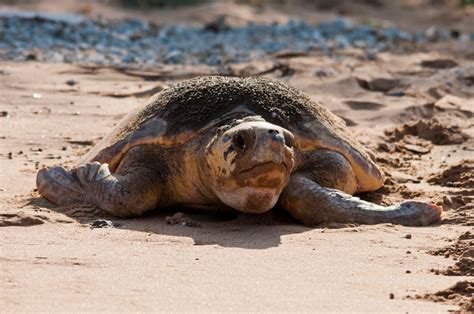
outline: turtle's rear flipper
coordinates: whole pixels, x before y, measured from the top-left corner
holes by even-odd
[[[293,175],[288,185],[283,192],[280,198],[280,203],[292,216],[306,225],[315,225],[326,222],[371,224],[384,223],[392,223],[410,226],[425,226],[439,221],[442,213],[442,208],[438,206],[421,202],[410,201],[387,207],[381,206],[361,200],[358,198],[334,189],[325,188],[314,182],[303,175]]]

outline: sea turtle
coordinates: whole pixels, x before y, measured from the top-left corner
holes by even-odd
[[[378,190],[384,184],[384,175],[344,123],[321,104],[311,99],[302,92],[276,80],[259,77],[244,78],[210,76],[195,78],[178,84],[157,94],[145,105],[129,115],[75,167],[69,171],[60,166],[40,170],[37,175],[38,192],[54,204],[89,203],[120,217],[137,216],[153,209],[174,206],[220,210],[235,210],[247,213],[263,213],[277,205],[283,207],[297,220],[306,225],[314,225],[326,222],[349,222],[366,224],[383,223],[395,223],[407,225],[427,225],[439,220],[443,208],[432,204],[410,201],[387,207],[376,205],[351,196],[356,193]]]

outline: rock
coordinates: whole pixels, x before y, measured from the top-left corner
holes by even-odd
[[[91,229],[98,228],[113,228],[117,226],[118,225],[114,224],[115,223],[109,220],[103,219],[96,219],[91,225]]]
[[[78,83],[74,80],[70,79],[71,80],[67,80],[66,83],[67,85],[72,86],[76,85]]]
[[[197,223],[198,222],[191,221],[191,219],[185,216],[185,214],[181,212],[177,212],[171,216],[167,216],[165,219],[166,223],[172,225],[179,225],[189,227],[201,227],[201,224]]]
[[[174,50],[170,52],[165,56],[164,61],[167,63],[182,63],[184,59],[184,56],[182,52],[177,50]]]
[[[219,15],[213,20],[206,24],[204,27],[205,30],[215,32],[215,33],[222,32],[230,30],[231,27],[227,24],[226,17],[225,15]]]

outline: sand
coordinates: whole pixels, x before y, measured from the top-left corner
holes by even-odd
[[[474,208],[473,177],[474,170],[473,65],[468,56],[454,55],[448,50],[418,51],[402,54],[382,53],[374,60],[358,50],[347,50],[334,59],[320,55],[282,55],[219,69],[203,66],[162,66],[134,71],[60,64],[0,62],[0,124],[1,128],[0,181],[0,306],[2,312],[79,311],[304,311],[442,312],[473,309],[472,282]],[[369,226],[331,224],[309,229],[279,214],[260,217],[231,217],[200,213],[186,213],[181,224],[165,218],[182,209],[154,213],[137,219],[117,219],[91,207],[56,207],[39,197],[35,189],[35,175],[39,168],[56,164],[70,166],[113,128],[122,117],[154,92],[181,80],[201,74],[249,75],[261,73],[301,89],[323,103],[344,120],[364,145],[371,149],[387,175],[386,187],[360,197],[384,205],[410,199],[429,201],[444,206],[445,212],[441,224],[420,228],[384,224]],[[99,217],[115,223],[114,228],[90,228]],[[446,59],[455,61],[455,65],[445,62],[423,62]]]
[[[410,198],[426,200],[445,205],[445,222],[425,228],[411,228],[391,225],[306,228],[293,222],[271,221],[270,225],[199,214],[191,216],[201,226],[196,228],[166,224],[164,213],[131,220],[107,218],[122,225],[112,229],[91,229],[89,224],[102,215],[92,208],[56,208],[37,196],[34,183],[36,170],[44,165],[62,164],[70,165],[104,135],[132,108],[147,98],[103,96],[99,93],[129,93],[174,84],[174,79],[150,82],[109,69],[90,69],[69,65],[29,63],[2,63],[1,83],[5,100],[1,110],[8,112],[2,118],[2,190],[1,194],[2,272],[2,307],[8,311],[111,310],[243,310],[400,311],[445,311],[456,308],[457,304],[424,302],[405,297],[433,293],[445,289],[469,277],[436,275],[431,269],[443,270],[456,263],[452,259],[428,253],[447,246],[472,227],[472,164],[452,180],[452,167],[469,166],[467,160],[472,152],[471,139],[447,145],[430,144],[428,153],[416,154],[407,148],[403,139],[394,140],[383,132],[404,124],[406,113],[411,114],[410,119],[419,119],[416,113],[426,108],[427,100],[421,97],[392,97],[360,87],[356,78],[359,73],[346,74],[344,63],[357,62],[349,57],[337,63],[313,56],[286,60],[297,73],[286,81],[326,103],[335,113],[353,122],[352,128],[365,144],[372,148],[389,175],[388,184],[382,191],[366,194],[365,198],[390,203]],[[468,100],[459,96],[450,109],[439,109],[453,121],[461,114],[458,133],[467,134],[472,131],[472,121],[463,117],[470,114]],[[380,76],[391,67],[390,59],[414,68],[418,61],[432,56],[420,55],[404,59],[386,54],[387,61],[376,63]],[[326,79],[309,79],[319,67],[341,70]],[[176,78],[189,69],[154,69],[172,73]],[[345,103],[355,100],[365,104],[376,103],[380,106],[364,105],[362,109]],[[253,64],[235,66],[234,71],[250,71]],[[372,71],[366,63],[360,70],[361,76]],[[411,89],[416,90],[418,81],[411,75]],[[445,173],[453,184],[446,186],[442,178]],[[426,114],[430,117],[437,107],[439,99]],[[73,87],[65,83],[71,79],[77,82]],[[423,143],[431,141],[410,135]],[[212,73],[212,69],[201,68],[203,73]]]

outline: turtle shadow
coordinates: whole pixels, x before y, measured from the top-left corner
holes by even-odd
[[[140,217],[124,219],[116,217],[96,207],[80,205],[61,207],[55,206],[42,197],[28,199],[29,206],[46,208],[53,212],[64,215],[81,224],[91,225],[91,232],[94,232],[93,223],[99,219],[106,219],[113,223],[114,229],[129,230],[144,233],[143,241],[147,240],[152,234],[182,238],[192,238],[194,245],[217,245],[223,247],[235,247],[247,249],[265,249],[279,246],[283,235],[302,233],[311,229],[295,222],[283,209],[275,208],[264,214],[242,214],[235,212],[226,213],[206,211],[199,211],[186,208],[178,207],[152,211]],[[175,220],[176,213],[182,213],[180,220]],[[177,240],[169,240],[174,242]]]

